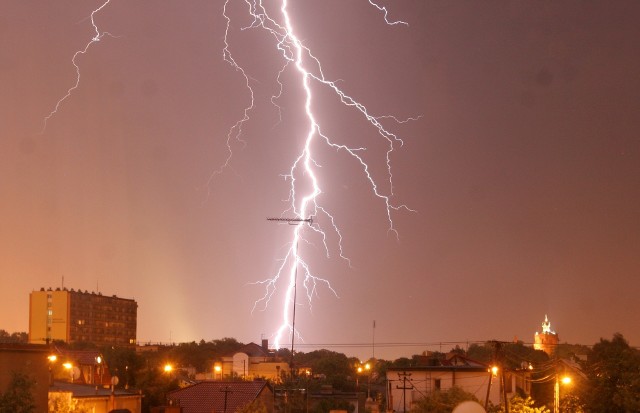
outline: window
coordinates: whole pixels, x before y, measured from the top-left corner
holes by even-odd
[[[53,311],[54,310],[50,309],[48,311],[48,315],[50,318],[53,314]]]
[[[434,379],[434,389],[436,390],[440,390],[441,388],[441,379]]]

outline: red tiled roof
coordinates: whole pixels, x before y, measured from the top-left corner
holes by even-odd
[[[239,408],[255,400],[265,388],[269,389],[266,381],[241,381],[237,382],[215,381],[204,381],[194,385],[170,392],[167,396],[171,400],[178,402],[184,413],[225,413],[225,392],[227,397],[226,413],[234,413]]]

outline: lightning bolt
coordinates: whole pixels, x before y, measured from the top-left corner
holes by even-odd
[[[309,307],[320,286],[324,286],[337,296],[328,280],[314,275],[300,252],[301,244],[310,243],[310,236],[316,233],[322,241],[326,255],[330,255],[326,232],[321,223],[325,224],[337,237],[339,256],[350,264],[344,253],[342,244],[343,236],[333,215],[321,205],[322,188],[317,173],[321,165],[314,159],[313,148],[318,144],[323,144],[337,152],[345,152],[358,164],[374,195],[385,205],[388,231],[399,237],[393,219],[394,212],[401,210],[416,212],[403,204],[396,205],[392,202],[393,190],[393,179],[391,157],[395,149],[404,142],[380,122],[384,119],[390,119],[398,123],[403,123],[417,118],[399,119],[391,115],[375,116],[360,102],[343,91],[335,81],[328,79],[325,75],[320,61],[299,38],[289,11],[287,0],[278,0],[280,19],[272,18],[262,0],[243,0],[251,23],[240,30],[255,29],[263,30],[274,40],[274,46],[282,57],[283,64],[277,76],[279,93],[271,97],[271,102],[280,109],[277,103],[283,89],[282,75],[289,70],[296,72],[299,88],[304,92],[304,114],[307,126],[303,147],[284,176],[289,185],[289,207],[283,214],[294,214],[296,223],[292,226],[291,237],[286,251],[273,277],[253,283],[264,286],[264,294],[255,303],[252,311],[258,308],[265,310],[271,301],[278,286],[284,278],[286,287],[283,301],[280,326],[274,334],[274,346],[279,349],[286,334],[292,338],[300,335],[292,320],[295,314],[297,278],[300,271]],[[353,147],[340,143],[323,132],[314,112],[314,88],[323,88],[333,93],[345,107],[359,113],[386,145],[385,164],[389,191],[383,191],[370,172],[370,167],[361,155],[367,148],[363,147]],[[245,108],[242,116],[230,129],[227,135],[227,147],[228,153],[225,163],[213,175],[221,173],[231,165],[233,140],[241,142],[242,128],[255,104],[251,78],[232,56],[229,40],[231,20],[227,13],[228,8],[233,0],[225,0],[223,14],[227,22],[224,39],[223,58],[243,78],[249,97],[249,103]],[[389,21],[387,9],[369,0],[370,4],[383,13],[387,25],[407,25],[406,21]]]
[[[85,46],[85,47],[75,52],[71,60],[76,72],[76,82],[68,89],[66,94],[57,101],[52,111],[48,115],[44,117],[42,130],[39,134],[43,134],[46,130],[48,121],[57,113],[63,102],[69,98],[75,90],[79,87],[81,74],[79,65],[78,65],[76,60],[78,56],[86,54],[91,46],[95,43],[101,41],[104,36],[116,37],[105,31],[101,32],[98,27],[95,21],[95,15],[102,10],[109,4],[111,0],[106,0],[104,3],[94,10],[92,12],[89,17],[95,34]]]
[[[391,155],[404,141],[382,124],[384,120],[404,123],[417,118],[400,119],[391,115],[373,115],[366,106],[340,88],[336,80],[331,80],[325,76],[321,62],[299,38],[289,11],[287,0],[278,0],[279,18],[275,18],[268,12],[263,0],[236,0],[244,5],[251,22],[240,30],[263,30],[273,41],[274,46],[282,58],[282,65],[275,80],[279,87],[278,93],[272,96],[270,102],[280,110],[278,103],[284,87],[283,75],[291,71],[295,74],[304,97],[304,116],[307,126],[306,133],[302,138],[304,145],[292,162],[287,172],[282,176],[289,186],[288,208],[283,214],[293,214],[298,222],[293,226],[287,249],[275,273],[266,279],[255,283],[264,287],[264,293],[254,304],[253,310],[267,308],[279,284],[286,283],[280,324],[274,335],[274,346],[279,349],[284,336],[288,334],[292,338],[301,335],[294,325],[291,314],[295,314],[297,280],[300,272],[309,308],[320,287],[326,288],[337,297],[337,293],[327,279],[315,275],[301,253],[301,246],[312,243],[314,236],[321,239],[327,259],[330,255],[326,226],[337,238],[337,249],[339,257],[352,265],[343,250],[343,235],[338,225],[338,220],[321,204],[323,191],[317,171],[322,167],[313,155],[314,147],[321,145],[346,154],[360,167],[363,177],[368,183],[374,196],[385,206],[388,231],[398,237],[393,218],[395,212],[402,210],[416,212],[403,204],[396,204],[391,200],[394,195]],[[386,146],[384,161],[387,181],[384,185],[386,191],[374,178],[362,154],[368,148],[348,146],[325,133],[314,111],[314,88],[321,88],[333,94],[345,108],[356,112],[366,121]],[[251,84],[255,81],[234,57],[229,40],[233,25],[228,9],[234,0],[224,0],[222,14],[226,22],[223,42],[222,57],[243,80],[248,100],[240,118],[229,128],[226,138],[227,156],[222,165],[210,175],[208,184],[217,175],[232,167],[233,150],[236,145],[245,145],[243,138],[243,129],[255,107],[255,94]],[[100,30],[94,17],[110,4],[111,0],[105,0],[99,7],[92,11],[89,17],[94,34],[84,47],[75,52],[71,60],[76,72],[76,81],[56,103],[53,109],[43,120],[42,134],[46,129],[48,123],[66,101],[80,85],[81,73],[77,59],[106,36],[115,37],[108,32]],[[380,6],[372,0],[368,0],[369,4],[382,12],[386,25],[408,25],[404,21],[390,20],[387,8]]]

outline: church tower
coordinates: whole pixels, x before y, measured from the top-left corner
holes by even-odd
[[[545,319],[542,325],[542,333],[535,332],[534,343],[534,349],[543,351],[551,356],[555,353],[559,340],[557,333],[551,330],[551,325],[548,319],[547,315],[545,315]]]

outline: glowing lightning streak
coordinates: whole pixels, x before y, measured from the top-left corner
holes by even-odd
[[[45,131],[47,126],[47,122],[55,115],[63,102],[70,97],[74,90],[78,89],[80,82],[80,69],[76,61],[78,55],[87,53],[87,52],[91,45],[100,41],[106,34],[112,37],[116,37],[107,32],[100,32],[95,22],[94,18],[95,14],[99,12],[109,4],[111,0],[106,0],[101,6],[91,12],[90,20],[96,35],[88,42],[84,48],[75,52],[72,59],[72,63],[76,70],[76,82],[67,92],[63,97],[58,100],[53,110],[44,118],[43,127],[40,133],[43,134]]]
[[[369,0],[369,3],[376,8],[381,11],[384,12],[384,18],[386,23],[390,25],[394,25],[401,24],[409,26],[407,25],[409,24],[403,21],[389,21],[388,18],[388,11],[386,7],[382,6],[380,6],[373,1],[374,0]]]
[[[277,41],[277,49],[285,60],[285,64],[278,74],[277,81],[280,86],[279,95],[271,97],[273,104],[281,94],[283,85],[280,80],[281,76],[292,62],[300,78],[301,85],[305,98],[304,108],[308,126],[303,149],[293,163],[286,177],[290,182],[290,211],[295,214],[299,223],[294,226],[289,248],[274,277],[255,283],[265,285],[265,294],[254,303],[254,310],[260,304],[267,306],[276,290],[280,277],[287,272],[288,282],[282,310],[282,323],[275,334],[274,345],[278,349],[283,336],[287,331],[293,336],[298,334],[291,319],[298,269],[302,269],[309,305],[315,293],[318,282],[324,284],[335,294],[328,281],[313,275],[309,267],[299,253],[300,241],[307,242],[303,235],[303,229],[308,228],[321,235],[327,256],[329,252],[324,231],[317,222],[307,225],[300,223],[314,216],[321,215],[327,218],[338,237],[338,246],[342,259],[349,260],[343,255],[342,242],[342,235],[332,215],[324,208],[318,204],[318,199],[322,192],[314,169],[319,166],[312,157],[312,145],[317,138],[321,138],[328,146],[338,151],[342,150],[359,162],[375,196],[381,199],[386,207],[389,230],[398,236],[392,218],[392,212],[402,209],[413,211],[405,205],[394,205],[390,198],[393,194],[393,182],[391,168],[391,156],[396,144],[402,145],[402,140],[383,126],[378,119],[389,118],[399,123],[403,123],[413,118],[402,121],[390,115],[376,117],[370,114],[366,107],[340,89],[335,82],[325,78],[320,62],[300,40],[296,35],[288,10],[288,0],[281,0],[280,10],[285,24],[281,25],[269,16],[261,0],[244,0],[253,19],[252,23],[243,29],[260,28],[268,32]],[[386,163],[391,195],[383,194],[369,171],[369,166],[358,153],[366,148],[352,148],[345,145],[335,143],[327,136],[323,134],[312,109],[313,99],[311,81],[331,89],[345,106],[353,108],[360,113],[387,143]],[[224,15],[227,21],[224,44],[224,59],[237,71],[241,71],[251,96],[251,103],[244,109],[244,117],[231,128],[227,136],[228,157],[222,168],[228,167],[231,157],[231,147],[229,143],[232,138],[239,139],[242,124],[248,120],[248,113],[254,106],[254,94],[247,74],[230,55],[228,39],[230,19],[227,15],[227,6],[231,0],[225,0]],[[306,194],[298,195],[298,174],[308,179],[310,188]],[[369,3],[384,13],[385,22],[390,25],[407,23],[399,21],[389,22],[387,9],[369,0]],[[307,59],[316,69],[310,69],[307,65]]]

